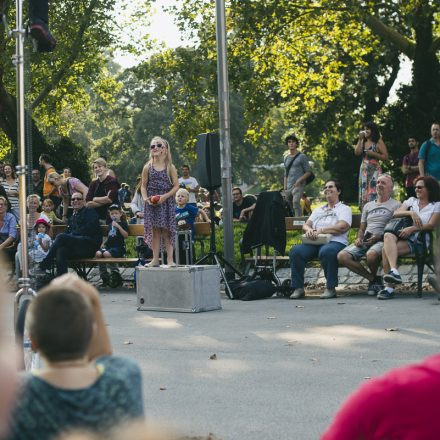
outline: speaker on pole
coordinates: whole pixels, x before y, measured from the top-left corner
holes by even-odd
[[[218,188],[222,185],[221,178],[220,149],[219,135],[216,133],[205,133],[197,135],[196,148],[196,154],[197,158],[196,167],[196,174],[200,186],[212,190]]]

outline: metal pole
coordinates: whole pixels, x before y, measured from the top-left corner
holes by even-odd
[[[16,41],[16,53],[14,58],[14,62],[16,66],[16,82],[17,104],[17,137],[19,157],[19,162],[16,168],[19,179],[19,193],[20,225],[21,256],[22,276],[19,280],[19,290],[16,295],[15,301],[17,307],[22,294],[35,294],[30,287],[30,281],[28,275],[28,240],[26,200],[26,163],[25,126],[25,98],[24,75],[24,47],[25,29],[23,25],[23,0],[16,0],[16,27],[13,31]]]
[[[232,188],[231,169],[230,121],[229,100],[228,69],[227,65],[226,32],[225,3],[224,0],[216,0],[216,31],[217,53],[218,89],[219,120],[220,138],[221,168],[222,186],[223,208],[224,246],[224,255],[226,260],[232,263],[234,262],[234,248],[233,231],[232,208],[232,197],[231,192]],[[234,272],[226,265],[225,269],[228,275]]]

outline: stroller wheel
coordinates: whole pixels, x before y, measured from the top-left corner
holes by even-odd
[[[115,288],[120,286],[121,284],[122,286],[122,278],[119,272],[115,271],[112,271],[109,278],[108,283],[111,288]]]

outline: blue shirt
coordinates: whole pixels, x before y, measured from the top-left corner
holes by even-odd
[[[122,422],[143,417],[142,381],[139,367],[135,363],[128,359],[111,356],[101,357],[96,362],[97,366],[101,373],[97,380],[90,387],[79,389],[63,389],[52,385],[35,375],[31,375],[26,378],[17,401],[16,407],[11,417],[10,433],[6,440],[52,440],[68,429],[83,429],[103,433]]]
[[[8,212],[7,211],[4,215],[3,225],[0,229],[0,234],[7,234],[9,238],[10,237],[11,237],[15,239],[17,238],[17,227],[16,229],[17,224],[16,219],[14,215]]]
[[[440,181],[440,146],[436,145],[432,138],[423,143],[421,148],[419,151],[419,159],[425,160],[425,174],[430,175]],[[429,144],[430,146],[428,156],[426,158],[426,151]]]
[[[195,219],[198,213],[198,208],[193,205],[187,203],[183,208],[176,207],[176,217],[177,225],[179,226],[186,225],[184,224],[190,225],[192,232],[193,238],[195,233],[194,229],[194,225]]]

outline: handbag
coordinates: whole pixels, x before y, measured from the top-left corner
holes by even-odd
[[[311,174],[307,177],[305,182],[306,184],[306,185],[311,183],[315,178],[315,174],[311,171],[310,172]]]
[[[387,223],[384,229],[384,234],[387,233],[391,233],[399,237],[402,230],[403,229],[405,228],[413,225],[413,222],[411,217],[405,216],[406,217],[401,217],[393,218]]]
[[[332,234],[318,234],[318,239],[314,240],[306,236],[306,234],[301,234],[301,239],[303,244],[322,245],[326,244],[330,242],[332,237]]]

